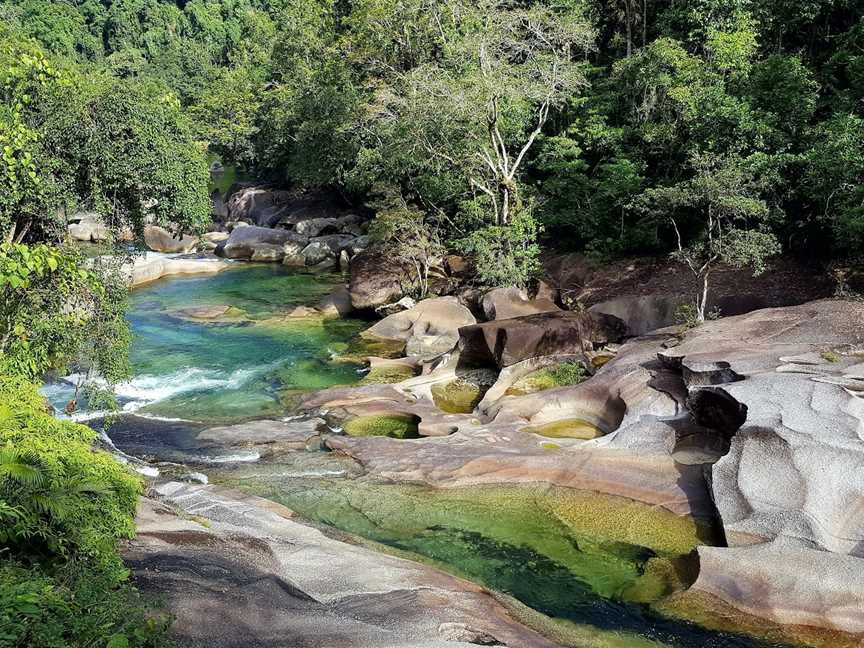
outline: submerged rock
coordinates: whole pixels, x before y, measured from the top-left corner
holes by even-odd
[[[137,519],[138,535],[123,552],[139,586],[146,592],[158,592],[175,619],[171,631],[183,642],[218,648],[282,648],[290,646],[387,646],[391,648],[443,648],[453,644],[441,636],[441,630],[462,623],[478,637],[496,637],[504,644],[529,648],[553,648],[555,644],[515,621],[512,613],[484,589],[428,567],[328,537],[324,533],[295,519],[292,511],[278,504],[218,487],[171,483],[159,485],[155,492],[164,503],[142,499]],[[169,506],[178,508],[185,517],[178,517]]]

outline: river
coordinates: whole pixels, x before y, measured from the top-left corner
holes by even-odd
[[[341,278],[291,274],[277,266],[242,266],[215,276],[165,279],[134,291],[128,315],[135,336],[131,356],[135,378],[116,390],[123,413],[107,432],[120,451],[149,461],[182,463],[216,481],[278,501],[314,522],[366,538],[386,550],[431,564],[507,594],[550,617],[591,627],[611,637],[609,646],[644,646],[647,640],[685,648],[766,646],[751,639],[709,631],[696,625],[664,618],[646,605],[663,595],[653,570],[687,570],[692,561],[647,539],[642,543],[604,541],[576,524],[562,524],[562,512],[588,508],[594,516],[626,514],[625,504],[601,496],[539,486],[530,488],[500,487],[438,491],[417,486],[375,483],[347,458],[319,450],[285,454],[265,461],[256,453],[200,445],[195,436],[205,427],[265,418],[283,418],[298,394],[337,385],[351,385],[363,379],[361,366],[332,360],[367,323],[358,320],[284,319],[283,314],[294,306],[314,304]],[[61,409],[72,393],[66,382],[46,386],[46,395]],[[202,309],[230,307],[215,320],[201,319]],[[101,425],[102,413],[85,411],[77,416]]]

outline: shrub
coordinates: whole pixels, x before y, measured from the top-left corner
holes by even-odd
[[[135,529],[133,520],[141,482],[107,453],[91,450],[96,433],[86,426],[56,419],[48,413],[43,400],[34,387],[24,379],[0,377],[0,498],[8,521],[0,534],[0,538],[13,554],[40,554],[50,558],[65,557],[91,561],[121,577],[123,569],[115,548],[119,539],[133,537]]]
[[[147,610],[134,588],[124,582],[128,576],[118,551],[119,539],[134,537],[134,515],[141,482],[106,452],[93,450],[96,433],[88,427],[54,418],[34,385],[23,378],[0,375],[0,578],[0,645],[48,648],[75,646],[122,648],[127,646],[150,647],[163,643],[165,619],[147,619]]]
[[[579,384],[587,379],[587,373],[583,364],[578,362],[565,362],[547,370],[552,378],[556,386],[570,386]]]

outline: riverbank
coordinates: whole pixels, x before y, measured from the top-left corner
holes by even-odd
[[[542,347],[547,357],[600,363],[588,380],[572,386],[510,391],[506,384],[489,390],[475,411],[440,410],[441,387],[466,374],[455,357],[483,357],[458,331],[453,338],[435,306],[403,332],[421,354],[447,340],[460,347],[447,363],[417,359],[423,375],[392,384],[351,385],[363,377],[339,361],[364,323],[279,315],[316,301],[331,288],[325,280],[293,277],[277,266],[247,267],[212,277],[168,280],[135,292],[130,318],[140,339],[132,357],[154,386],[168,387],[169,358],[205,370],[217,365],[228,374],[269,365],[283,353],[253,341],[259,334],[286,336],[284,364],[240,385],[217,381],[186,389],[138,411],[165,419],[123,417],[108,432],[121,451],[149,459],[160,474],[153,494],[172,510],[156,523],[144,512],[141,545],[130,545],[132,564],[148,590],[168,594],[184,633],[203,632],[199,610],[186,610],[187,602],[212,595],[215,611],[227,585],[178,577],[179,564],[200,575],[233,560],[241,582],[275,552],[262,528],[245,521],[236,529],[238,509],[255,517],[272,506],[302,525],[314,524],[340,542],[367,547],[372,557],[392,553],[478,583],[481,596],[455,621],[441,617],[423,627],[422,641],[441,642],[440,625],[462,624],[500,640],[522,621],[556,645],[643,646],[645,641],[696,648],[714,640],[741,647],[803,643],[816,646],[855,645],[856,583],[833,566],[856,558],[855,550],[832,541],[819,550],[847,612],[810,607],[807,597],[825,584],[807,581],[797,553],[772,541],[789,535],[781,528],[758,538],[734,533],[723,484],[746,468],[735,439],[784,432],[772,420],[791,421],[788,396],[815,388],[836,394],[802,421],[830,420],[838,432],[855,428],[857,395],[847,391],[855,384],[856,304],[832,300],[716,321],[687,333],[661,332],[617,346],[607,340],[613,329],[590,328],[580,318],[546,315],[542,331],[579,324],[575,347]],[[750,411],[725,448],[709,426],[694,436],[688,416],[700,417],[688,399],[705,385],[720,386],[736,402],[747,403]],[[269,624],[297,633],[299,645],[382,645],[368,635],[359,643],[313,643],[299,628],[323,612],[315,605],[294,606],[290,597],[270,610],[237,608],[263,621],[255,636],[266,647]],[[522,331],[503,349],[522,350],[511,360],[531,364],[530,317],[506,323],[507,331]],[[359,437],[352,421],[407,421],[408,438],[388,438],[392,428],[375,423],[385,436]],[[817,515],[846,506],[859,478],[843,471],[847,494],[833,494],[806,515]],[[165,491],[167,479],[210,480],[200,495],[176,499]],[[415,625],[409,612],[400,607],[376,617],[374,632]],[[782,606],[754,609],[775,577],[788,584]],[[185,546],[185,526],[171,531],[177,520],[207,528],[232,523]],[[488,613],[499,599],[485,592],[506,592],[525,612]],[[301,561],[284,573],[266,562],[272,577],[295,585],[307,566]],[[821,438],[813,457],[854,448]],[[733,591],[721,579],[732,573],[747,574],[751,584]],[[226,615],[225,637],[254,632]],[[435,606],[463,596],[461,586],[435,594]],[[339,583],[338,561],[322,560],[319,571]],[[574,352],[587,339],[602,340],[587,357]],[[729,609],[748,613],[754,622],[729,623]],[[496,371],[499,381],[518,382],[512,369]],[[301,397],[305,415],[284,417]],[[387,592],[414,588],[395,578]],[[658,355],[684,359],[681,366],[658,361]],[[771,484],[755,482],[753,487],[770,497]],[[796,466],[777,469],[812,480]],[[516,634],[509,645],[534,645]],[[396,632],[393,641],[421,641]],[[333,379],[344,386],[318,391]],[[702,629],[676,619],[699,619]],[[399,329],[384,321],[377,331]],[[598,439],[584,440],[589,425]],[[505,320],[477,326],[504,327]],[[816,353],[821,362],[801,362]],[[160,561],[172,570],[155,572]],[[475,621],[491,618],[495,628]],[[269,405],[257,400],[269,391]],[[319,356],[311,366],[304,354]],[[209,500],[212,489],[224,500]]]

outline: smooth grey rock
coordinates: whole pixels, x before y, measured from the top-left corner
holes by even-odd
[[[222,248],[222,253],[225,257],[233,259],[242,259],[251,260],[257,249],[271,250],[275,247],[282,249],[282,256],[284,256],[284,245],[291,243],[302,243],[303,238],[292,232],[281,230],[252,226],[248,226],[234,229]]]
[[[455,297],[443,297],[421,301],[414,308],[391,315],[364,332],[364,337],[405,341],[407,355],[431,359],[454,349],[459,341],[459,328],[475,324],[476,320],[469,310],[460,304]]]
[[[84,212],[75,214],[70,217],[67,229],[69,237],[75,240],[85,242],[103,242],[109,240],[111,236],[110,231],[99,214],[94,212]]]
[[[264,186],[246,186],[236,191],[228,198],[227,205],[228,217],[234,220],[245,220],[258,226],[271,227],[279,221],[288,209],[288,204],[294,195],[287,191],[277,190]]]
[[[144,239],[145,243],[150,250],[163,253],[180,253],[184,254],[194,250],[198,242],[198,237],[184,235],[177,237],[163,227],[152,225],[147,225],[144,229]]]
[[[285,256],[284,246],[272,244],[261,244],[255,248],[250,260],[256,262],[268,262],[281,263]]]
[[[534,299],[529,298],[525,291],[515,288],[497,288],[483,296],[481,303],[486,319],[490,321],[507,319],[540,313],[558,311],[562,310],[548,297],[539,296]]]
[[[296,519],[293,512],[278,504],[218,487],[172,482],[156,485],[155,492],[160,501],[143,498],[138,510],[138,536],[125,547],[124,556],[142,591],[156,593],[174,618],[172,633],[185,644],[222,648],[252,648],[321,647],[454,648],[471,644],[442,638],[440,629],[461,623],[474,637],[495,636],[503,643],[524,648],[554,648],[555,644],[517,622],[507,609],[482,588],[426,566],[332,538]]]
[[[308,266],[315,266],[326,262],[331,263],[336,263],[336,258],[334,253],[330,246],[327,242],[318,240],[310,242],[300,253],[304,260],[304,264]]]

